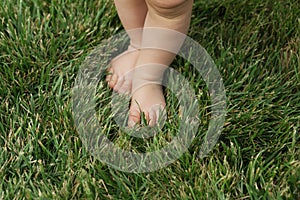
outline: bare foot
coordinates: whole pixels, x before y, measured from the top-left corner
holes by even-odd
[[[148,64],[141,67],[136,67],[133,77],[132,82],[132,93],[131,104],[129,113],[128,126],[132,128],[135,124],[139,124],[141,120],[141,114],[143,113],[146,119],[149,126],[153,126],[158,124],[158,122],[164,118],[165,105],[166,105],[161,83],[162,83],[163,73],[167,67],[163,65],[157,64]]]
[[[122,94],[131,92],[132,78],[132,72],[135,67],[136,62],[139,54],[138,50],[131,46],[129,46],[127,50],[113,59],[111,62],[111,65],[108,69],[109,74],[107,75],[106,80],[110,88],[111,88],[115,91]]]
[[[165,99],[163,94],[162,87],[161,85],[154,84],[150,84],[144,86],[137,90],[133,93],[131,103],[129,117],[128,122],[128,126],[131,127],[141,122],[141,113],[143,113],[145,118],[146,119],[149,126],[153,126],[157,124],[159,119],[162,117],[163,112],[165,108]]]

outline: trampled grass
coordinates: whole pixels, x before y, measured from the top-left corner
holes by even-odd
[[[197,151],[205,128],[199,129],[199,137],[184,155],[174,163],[159,171],[142,174],[133,174],[118,171],[102,163],[90,155],[84,147],[74,126],[72,112],[71,91],[80,65],[88,53],[104,39],[108,38],[122,30],[114,6],[110,1],[102,0],[97,1],[61,0],[44,1],[38,0],[2,0],[0,7],[0,175],[0,199],[7,199],[151,199],[300,199],[300,156],[299,151],[300,101],[300,5],[298,1],[265,0],[239,1],[228,0],[220,1],[195,1],[191,26],[189,35],[206,49],[214,60],[223,78],[226,90],[228,109],[224,129],[217,144],[207,157],[201,160],[197,158]],[[203,82],[199,75],[179,61],[175,61],[174,66],[179,72],[190,79],[194,88],[203,87]],[[108,106],[100,112],[105,114],[103,125],[108,133],[117,134],[118,128],[109,116],[111,111]],[[196,92],[207,108],[208,97],[204,89]],[[209,111],[201,110],[200,116],[205,124],[209,118]],[[125,134],[114,140],[122,146],[129,138]],[[166,132],[173,133],[176,129],[176,124],[166,124]],[[172,112],[172,102],[177,100],[170,94],[169,98]],[[106,88],[103,92],[110,93]]]

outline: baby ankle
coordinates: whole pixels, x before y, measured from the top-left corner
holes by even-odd
[[[152,63],[154,64],[148,64],[136,67],[133,72],[132,87],[132,92],[134,92],[142,87],[146,86],[147,85],[162,85],[164,74],[165,71],[168,67],[164,65],[160,64]]]

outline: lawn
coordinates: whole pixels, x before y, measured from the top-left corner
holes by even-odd
[[[172,164],[157,171],[145,173],[131,173],[119,171],[93,157],[85,147],[75,127],[72,112],[72,89],[79,69],[87,55],[104,40],[123,30],[112,2],[107,0],[90,1],[76,0],[2,0],[0,7],[0,175],[0,199],[300,199],[300,16],[300,2],[291,0],[251,0],[195,1],[191,25],[188,35],[203,46],[212,57],[223,79],[227,97],[227,113],[222,134],[211,152],[203,160],[197,157],[202,138],[210,118],[209,97],[205,84],[197,72],[181,59],[175,60],[172,66],[189,80],[199,99],[200,117],[203,124],[188,151]],[[110,116],[109,104],[99,110],[100,122],[109,137],[121,146],[143,151],[148,149],[140,147],[144,143],[123,134]],[[176,97],[166,90],[167,102],[170,112],[170,122],[164,126],[164,133],[172,135],[177,129],[177,124],[171,120],[176,118]],[[98,94],[107,97],[112,93],[105,85],[99,89]],[[161,145],[156,141],[152,141],[155,147]]]

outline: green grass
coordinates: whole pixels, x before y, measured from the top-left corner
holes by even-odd
[[[158,171],[144,174],[132,174],[118,171],[93,158],[83,146],[72,120],[71,90],[80,65],[88,53],[103,40],[122,30],[113,4],[107,0],[89,1],[54,0],[50,1],[34,0],[2,0],[0,7],[0,170],[0,199],[7,199],[127,199],[300,199],[300,147],[299,143],[300,115],[300,7],[299,1],[267,0],[238,1],[234,0],[214,1],[196,0],[189,35],[206,49],[215,61],[224,80],[228,102],[228,111],[223,132],[212,152],[203,161],[197,158],[198,147],[201,143],[201,135],[205,129],[200,129],[198,140],[194,142],[190,149],[175,162],[167,167]],[[197,73],[193,73],[177,61],[177,68],[180,73],[193,80],[191,84],[196,88],[203,87],[203,82]],[[108,132],[117,133],[119,128],[110,120],[103,120]],[[199,113],[205,125],[209,118],[209,112],[205,109]],[[205,88],[202,93],[197,93],[205,106],[208,101]],[[171,123],[165,126],[166,132],[173,133],[177,127]],[[129,139],[124,136],[115,139],[120,145]],[[109,114],[109,107],[102,112]]]

